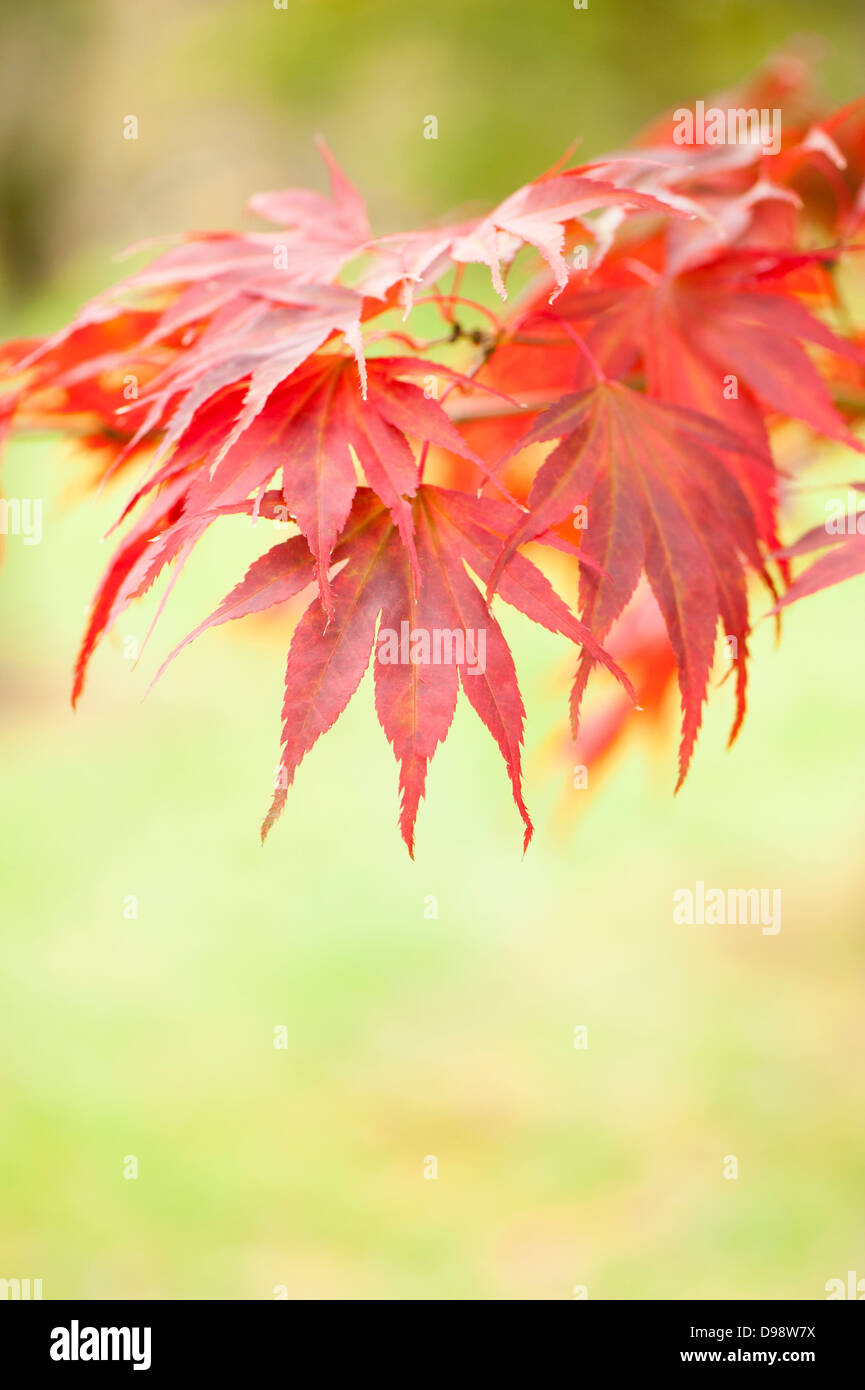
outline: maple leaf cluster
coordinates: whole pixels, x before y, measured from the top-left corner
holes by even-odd
[[[400,828],[410,853],[430,759],[448,734],[460,688],[500,748],[528,844],[532,829],[521,786],[525,712],[512,655],[495,613],[500,600],[574,645],[569,728],[577,739],[587,682],[600,664],[612,675],[613,695],[585,727],[587,756],[600,758],[619,736],[635,704],[656,711],[677,678],[682,710],[679,784],[688,770],[721,638],[735,676],[734,739],[745,712],[752,595],[762,585],[776,608],[865,568],[865,537],[813,532],[786,547],[779,531],[779,429],[794,420],[807,435],[863,450],[853,430],[865,410],[865,337],[840,287],[860,281],[865,220],[865,99],[831,112],[815,98],[804,70],[788,59],[771,66],[729,104],[775,112],[783,126],[771,149],[758,139],[720,145],[679,143],[674,116],[664,117],[629,150],[571,168],[564,161],[481,216],[411,232],[373,236],[362,199],[322,143],[331,194],[295,189],[256,195],[249,206],[271,229],[188,235],[84,308],[57,334],[0,348],[9,387],[0,398],[0,429],[53,426],[78,435],[105,476],[145,468],[118,520],[124,532],[99,584],[76,666],[72,701],[78,700],[95,646],[121,613],[171,568],[170,588],[206,529],[230,514],[287,523],[291,532],[260,557],[194,633],[307,596],[288,648],[279,775],[262,833],[277,819],[300,761],[344,710],[372,661],[377,717],[399,763]],[[822,547],[829,551],[791,583],[791,559]]]

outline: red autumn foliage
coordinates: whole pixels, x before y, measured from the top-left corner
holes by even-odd
[[[206,529],[230,513],[289,522],[295,531],[260,557],[195,633],[309,593],[287,654],[280,776],[262,834],[278,818],[299,762],[341,714],[374,659],[376,714],[399,763],[400,828],[410,854],[429,761],[449,731],[460,688],[500,748],[528,844],[532,828],[521,790],[524,709],[513,658],[494,611],[500,600],[574,644],[571,733],[579,741],[582,698],[593,667],[602,662],[620,683],[605,712],[589,714],[585,760],[605,757],[637,702],[657,710],[677,675],[682,711],[678,785],[688,771],[720,638],[727,638],[737,691],[732,741],[744,719],[755,579],[777,608],[865,569],[863,535],[814,532],[784,548],[779,532],[777,429],[787,421],[861,452],[854,430],[865,408],[865,339],[838,287],[861,278],[865,217],[865,101],[824,111],[801,70],[770,68],[729,105],[781,109],[780,139],[682,144],[674,117],[663,118],[629,151],[573,168],[556,167],[470,222],[373,237],[361,197],[323,145],[331,196],[298,189],[256,195],[249,207],[277,230],[191,235],[87,306],[58,334],[0,348],[9,388],[0,399],[0,430],[49,425],[78,435],[111,474],[145,458],[146,471],[120,515],[126,528],[97,591],[75,672],[75,701],[101,634],[172,565],[175,578]],[[480,303],[463,295],[466,267],[487,267],[489,291]],[[791,560],[822,547],[828,551],[790,583]],[[545,573],[537,543],[556,558]],[[419,339],[417,323],[438,327]]]

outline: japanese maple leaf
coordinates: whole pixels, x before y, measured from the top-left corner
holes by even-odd
[[[725,458],[748,446],[709,417],[649,398],[619,383],[602,380],[588,390],[564,397],[538,418],[518,447],[555,439],[561,440],[537,472],[528,500],[529,511],[500,552],[487,592],[492,592],[516,547],[569,516],[579,505],[588,507],[580,548],[605,571],[583,571],[579,599],[584,619],[600,642],[625,607],[644,571],[659,605],[676,658],[683,711],[678,787],[686,774],[701,718],[720,620],[726,637],[735,639],[734,662],[737,673],[737,708],[731,739],[736,735],[745,711],[747,639],[749,628],[745,567],[750,566],[770,584],[759,544],[759,531],[750,503]],[[576,738],[580,702],[595,658],[583,652],[571,698],[572,726]],[[755,466],[773,472],[770,458],[755,455]]]
[[[865,573],[865,511],[852,509],[841,526],[831,529],[828,522],[814,528],[801,537],[797,542],[780,553],[787,559],[809,554],[821,549],[827,551],[798,575],[779,600],[773,612],[777,613],[789,604],[833,586],[838,583]],[[857,491],[865,494],[865,484],[857,484]]]
[[[214,512],[264,490],[275,473],[281,469],[285,519],[294,519],[316,559],[320,594],[327,615],[332,616],[328,573],[333,546],[347,519],[358,484],[355,456],[367,483],[390,510],[415,569],[411,499],[418,482],[418,463],[409,438],[448,449],[487,472],[482,460],[473,453],[438,402],[404,377],[439,373],[466,387],[472,383],[452,370],[419,358],[376,358],[369,363],[367,397],[362,396],[351,359],[331,352],[314,356],[274,390],[263,408],[241,434],[234,424],[243,411],[246,387],[235,385],[215,394],[198,408],[179,437],[169,460],[136,492],[124,516],[147,491],[193,469],[186,506],[190,513]]]
[[[182,286],[193,292],[198,285],[203,304],[211,294],[217,307],[223,300],[223,290],[245,284],[259,292],[267,287],[331,284],[346,261],[358,255],[371,236],[363,198],[338,165],[322,137],[317,137],[316,146],[327,168],[331,187],[330,198],[310,190],[293,188],[253,195],[248,202],[249,210],[280,227],[278,232],[240,234],[233,232],[198,233],[190,235],[158,256],[151,264],[127,278],[101,298],[108,301],[122,294]]]
[[[3,401],[14,402],[15,423],[18,428],[62,427],[81,431],[82,442],[109,446],[119,451],[136,432],[135,407],[128,404],[157,372],[165,367],[180,345],[169,334],[158,349],[148,350],[141,345],[160,317],[155,311],[129,310],[103,321],[84,324],[57,339],[52,347],[50,339],[36,339],[8,345],[2,365],[15,384]],[[118,407],[128,407],[124,416],[117,416]]]
[[[628,670],[637,697],[640,720],[629,720],[634,704],[624,689],[610,682],[600,683],[580,715],[579,739],[575,743],[569,731],[556,726],[543,746],[544,761],[550,763],[559,779],[565,759],[572,770],[560,798],[558,815],[568,823],[581,815],[583,799],[572,797],[572,786],[597,787],[611,763],[613,750],[624,741],[626,733],[642,737],[665,737],[671,693],[676,681],[676,664],[662,615],[644,578],[626,608],[613,625],[605,644],[606,650]]]
[[[609,262],[602,273],[615,279],[610,289],[570,289],[562,298],[558,312],[567,320],[581,325],[589,349],[609,374],[621,375],[643,368],[649,394],[713,416],[746,441],[746,448],[727,457],[758,518],[761,536],[771,550],[778,549],[776,477],[762,468],[758,459],[769,451],[765,412],[771,411],[806,422],[816,432],[862,449],[832,401],[828,387],[802,345],[809,342],[847,362],[863,363],[862,345],[839,336],[813,315],[784,282],[809,264],[819,270],[821,256],[732,250],[683,275],[647,274],[649,283],[635,281],[616,264]]]
[[[34,368],[37,376],[25,393],[45,382],[81,397],[88,385],[108,373],[136,371],[137,363],[155,363],[159,371],[145,369],[141,383],[147,391],[130,406],[120,398],[116,434],[132,436],[118,463],[160,430],[160,457],[168,453],[202,404],[219,391],[242,380],[246,386],[242,407],[222,443],[226,451],[258,415],[274,389],[335,334],[342,333],[354,352],[365,388],[361,319],[372,310],[353,290],[331,283],[342,265],[369,235],[365,214],[358,196],[322,145],[331,174],[333,201],[295,189],[280,195],[262,195],[255,209],[291,224],[284,232],[244,236],[231,233],[202,234],[169,249],[147,266],[88,303],[63,330],[32,345],[18,370]],[[137,306],[154,302],[158,307],[129,309],[130,300]],[[135,416],[132,427],[122,416]]]
[[[796,242],[798,223],[804,203],[796,190],[788,186],[791,174],[803,168],[819,168],[836,185],[845,158],[826,132],[816,128],[795,135],[801,142],[773,156],[759,143],[662,145],[600,159],[592,167],[599,176],[612,178],[618,186],[629,186],[691,212],[691,217],[668,223],[665,263],[669,274],[679,274],[734,245],[786,249]],[[603,217],[604,229],[615,233],[623,219],[613,207]],[[659,135],[670,137],[675,127],[671,125]],[[784,116],[785,143],[791,127]]]
[[[75,666],[72,699],[73,708],[81,695],[90,659],[101,637],[134,600],[147,592],[166,566],[179,557],[185,558],[212,518],[185,514],[187,479],[181,475],[163,488],[126,535],[106,568],[95,595]]]
[[[695,208],[684,199],[676,200],[617,185],[610,180],[592,176],[592,166],[547,174],[517,190],[483,218],[417,233],[391,234],[369,243],[372,262],[357,282],[357,288],[370,295],[383,296],[395,285],[401,283],[410,291],[412,285],[437,279],[455,264],[479,263],[489,268],[494,289],[503,301],[508,299],[502,270],[525,244],[535,248],[551,270],[555,281],[554,299],[568,283],[568,266],[563,254],[567,225],[590,225],[591,214],[617,207],[623,215],[643,211],[678,217],[694,216]]]
[[[307,305],[322,299],[324,288],[333,282],[344,262],[357,254],[370,233],[360,196],[342,173],[323,141],[317,141],[318,147],[329,169],[332,200],[305,189],[255,195],[250,201],[251,209],[270,220],[282,223],[285,229],[274,233],[207,232],[190,235],[157,256],[152,262],[89,301],[63,329],[34,346],[33,357],[54,351],[72,335],[127,313],[130,300],[139,306],[143,296],[160,298],[158,320],[145,342],[152,345],[181,328],[207,320],[235,299],[248,294],[285,302],[287,292],[308,290]],[[291,297],[289,303],[305,302]]]
[[[552,270],[556,286],[552,299],[563,290],[568,281],[568,267],[562,254],[565,240],[564,226],[601,209],[619,206],[630,210],[661,212],[667,215],[694,215],[653,195],[617,186],[608,180],[586,176],[591,168],[568,170],[544,177],[518,190],[503,202],[469,232],[454,241],[450,254],[457,261],[478,261],[490,266],[494,288],[503,300],[507,296],[501,273],[501,260],[511,260],[521,243],[534,246]]]
[[[466,566],[485,581],[518,513],[509,504],[423,484],[413,502],[419,583],[414,582],[408,553],[390,514],[370,489],[359,489],[347,524],[333,553],[332,620],[326,624],[317,601],[310,604],[297,625],[287,657],[280,780],[261,832],[265,837],[283,808],[288,790],[301,760],[344,710],[370,663],[380,618],[375,676],[375,701],[378,718],[400,765],[400,829],[410,853],[414,852],[414,827],[431,757],[450,729],[459,686],[495,741],[506,763],[514,798],[524,824],[524,848],[533,830],[520,787],[524,710],[511,653],[496,619]],[[298,536],[275,547],[257,561],[214,613],[171,654],[169,661],[200,632],[223,622],[262,610],[298,594],[314,580],[315,566],[304,541]],[[536,622],[573,640],[609,668],[633,695],[629,681],[530,560],[515,554],[498,582],[500,596]],[[267,515],[279,510],[279,494],[268,494],[260,509]]]
[[[342,332],[356,354],[362,382],[365,378],[360,324],[362,305],[358,296],[340,286],[284,289],[281,303],[255,294],[239,294],[214,314],[193,345],[152,383],[144,399],[149,408],[138,434],[165,427],[156,458],[165,456],[190,423],[199,408],[217,392],[243,381],[244,387],[243,405],[223,444],[224,454],[253,422],[275,390],[335,333]]]
[[[625,664],[633,681],[640,709],[644,716],[639,722],[640,731],[644,733],[646,720],[657,729],[676,673],[676,663],[661,613],[643,578],[625,610],[612,627],[606,646],[618,661]],[[633,706],[621,689],[606,690],[596,705],[581,718],[577,755],[583,765],[594,772],[602,765],[622,733]]]
[[[736,250],[718,256],[683,275],[650,277],[650,283],[617,283],[611,289],[571,290],[557,306],[562,318],[588,325],[586,343],[605,368],[613,361],[622,369],[643,359],[649,393],[725,419],[740,429],[746,428],[742,413],[733,421],[737,398],[724,391],[725,377],[735,376],[739,395],[767,410],[804,421],[820,434],[859,448],[832,402],[829,392],[802,344],[809,343],[862,364],[862,347],[838,335],[813,315],[795,295],[785,290],[783,276],[799,269],[808,258],[798,254]]]
[[[305,189],[291,189],[253,195],[249,202],[250,209],[270,221],[291,230],[291,236],[277,244],[277,253],[285,244],[285,257],[277,255],[280,263],[293,272],[295,278],[310,283],[324,283],[334,278],[344,263],[358,254],[371,235],[364,202],[359,192],[342,171],[324,141],[318,136],[317,147],[328,168],[331,186],[331,199]]]

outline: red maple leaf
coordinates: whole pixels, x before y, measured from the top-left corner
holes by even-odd
[[[522,794],[521,767],[524,711],[512,656],[498,623],[465,565],[486,581],[516,516],[509,504],[423,484],[413,502],[417,576],[395,521],[372,491],[360,488],[332,559],[338,572],[332,582],[330,621],[313,599],[300,619],[287,656],[280,781],[261,832],[265,836],[280,813],[300,761],[343,712],[369,665],[379,624],[375,669],[375,696],[378,718],[400,764],[400,828],[413,855],[415,822],[430,759],[450,728],[459,686],[495,740],[506,763],[515,800],[525,826],[524,845],[533,831]],[[176,648],[159,672],[196,636],[213,626],[266,609],[303,591],[314,579],[315,567],[307,546],[299,536],[276,546],[259,559],[209,618]],[[633,698],[631,684],[530,560],[515,554],[498,583],[501,596],[535,622],[572,640],[613,672]],[[261,505],[265,515],[279,512],[279,494],[270,493]]]
[[[737,710],[731,740],[739,729],[745,708],[748,613],[745,570],[749,565],[771,587],[754,512],[725,457],[748,449],[745,443],[706,416],[647,397],[621,384],[601,379],[589,390],[563,398],[543,414],[517,447],[556,439],[561,440],[538,471],[528,499],[529,510],[499,554],[488,588],[493,592],[515,548],[584,507],[581,550],[604,571],[584,570],[581,582],[581,611],[600,641],[624,609],[645,572],[662,613],[677,662],[683,711],[678,785],[684,780],[699,727],[720,621],[724,635],[735,640],[733,663],[737,671]],[[580,703],[594,661],[591,653],[583,653],[571,697],[572,727],[576,738]],[[754,454],[754,463],[770,474],[774,471],[770,458]]]

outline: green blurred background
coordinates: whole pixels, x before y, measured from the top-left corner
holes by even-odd
[[[673,800],[674,748],[636,739],[593,795],[572,790],[570,765],[549,760],[549,735],[563,715],[563,646],[505,610],[528,708],[527,793],[538,831],[526,859],[499,754],[466,706],[432,768],[412,865],[396,832],[396,767],[373,714],[370,682],[301,768],[283,819],[263,851],[256,835],[276,763],[284,637],[279,619],[223,628],[192,647],[143,705],[141,699],[160,657],[214,605],[264,540],[240,525],[212,535],[177,588],[141,665],[131,674],[123,638],[144,636],[154,604],[130,612],[98,656],[80,713],[68,710],[69,670],[120,492],[81,502],[74,495],[83,464],[65,445],[34,439],[14,443],[3,469],[7,495],[47,499],[43,544],[10,538],[0,584],[0,740],[5,792],[0,803],[0,1277],[42,1277],[45,1297],[273,1298],[568,1298],[583,1284],[592,1298],[823,1297],[826,1280],[865,1270],[863,931],[862,583],[792,609],[779,649],[767,623],[757,633],[750,716],[734,752],[724,752],[730,692],[714,698],[689,783]],[[608,0],[433,4],[248,0],[64,3],[25,11],[4,0],[0,151],[4,333],[47,332],[118,273],[111,256],[132,239],[191,226],[238,226],[252,190],[322,180],[310,139],[319,130],[366,193],[377,231],[497,199],[553,162],[576,134],[587,156],[623,142],[661,109],[734,83],[797,30],[817,31],[825,87],[838,102],[857,93],[865,22],[860,1],[641,5]],[[672,892],[701,878],[709,885],[782,887],[783,929],[673,927]],[[836,456],[826,476],[845,481],[851,460]],[[121,139],[126,115],[139,116],[139,141]],[[422,139],[425,115],[438,116],[439,140]],[[726,1155],[738,1157],[739,1179],[724,1180]],[[138,1180],[123,1178],[126,1155],[139,1160]],[[428,1155],[438,1158],[438,1180],[423,1178]]]

